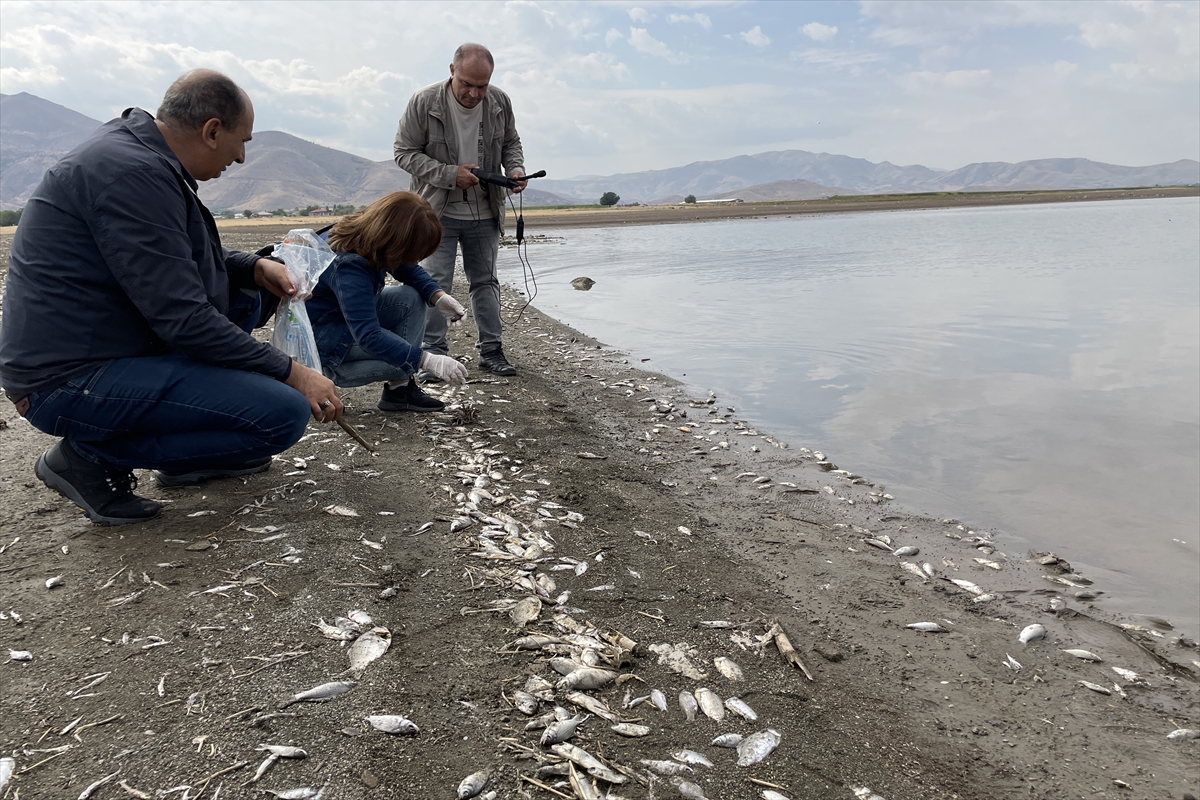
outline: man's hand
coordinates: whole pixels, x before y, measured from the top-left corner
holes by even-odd
[[[460,327],[465,316],[466,312],[462,305],[454,298],[450,295],[444,292],[439,292],[433,296],[435,300],[435,308],[443,315],[447,322],[448,327],[455,328]]]
[[[256,284],[282,299],[292,297],[296,294],[296,289],[287,272],[286,266],[278,261],[266,258],[259,258],[256,262],[254,268],[254,275]]]
[[[508,176],[517,182],[517,186],[511,190],[514,194],[518,194],[524,190],[527,186],[527,181],[519,180],[524,177],[525,173],[523,169],[517,168],[508,173]]]
[[[466,368],[458,361],[448,356],[424,352],[419,365],[423,369],[448,383],[461,386],[466,385],[468,376]]]
[[[475,163],[459,165],[456,178],[456,186],[460,189],[468,189],[481,183],[478,178],[469,171],[478,167]]]
[[[334,422],[340,418],[344,408],[333,383],[322,374],[297,362],[293,362],[291,373],[285,383],[303,394],[309,402],[313,417],[320,422]]]

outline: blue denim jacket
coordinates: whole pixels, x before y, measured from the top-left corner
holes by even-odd
[[[351,347],[356,344],[382,361],[407,369],[411,374],[419,368],[422,351],[379,324],[376,302],[385,284],[385,271],[372,268],[364,258],[354,253],[339,253],[322,275],[312,295],[306,302],[306,309],[313,325],[316,342],[323,367],[332,369],[340,365]],[[399,281],[415,289],[426,304],[441,287],[420,265],[402,265],[386,271]]]

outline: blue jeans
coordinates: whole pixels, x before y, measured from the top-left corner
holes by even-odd
[[[416,348],[420,349],[426,328],[425,305],[416,290],[409,286],[392,285],[384,287],[376,299],[376,310],[380,327],[390,331]],[[410,374],[405,367],[396,366],[382,360],[355,343],[350,348],[340,364],[332,368],[323,365],[324,374],[340,387],[357,387],[381,381],[399,381],[408,379]],[[438,317],[443,316],[434,310]]]
[[[129,469],[143,468],[177,472],[229,467],[281,453],[302,437],[311,414],[307,398],[283,383],[261,374],[200,363],[178,353],[159,356],[117,359],[103,363],[95,370],[52,389],[30,394],[26,418],[36,429],[68,440],[74,450],[88,460]],[[243,329],[250,329],[258,318],[257,298],[239,297],[230,313]]]
[[[467,278],[474,320],[479,334],[477,347],[484,353],[500,347],[502,334],[500,292],[496,266],[499,241],[499,225],[496,219],[466,220],[443,217],[444,233],[437,251],[423,262],[422,266],[438,283],[445,292],[452,294],[456,254],[461,244],[463,259],[463,270]],[[448,344],[446,340],[447,320],[437,309],[428,309],[424,349],[437,354],[448,354]]]

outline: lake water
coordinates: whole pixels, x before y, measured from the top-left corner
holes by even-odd
[[[739,416],[793,445],[822,450],[840,466],[885,484],[904,506],[939,517],[950,516],[1002,534],[1007,552],[1018,558],[1027,546],[1053,550],[1096,581],[1104,606],[1127,614],[1161,614],[1193,638],[1200,629],[1200,199],[1189,198],[770,218],[640,227],[555,230],[564,242],[528,247],[539,287],[535,306],[666,374],[737,407]],[[515,251],[501,252],[501,279],[522,285]],[[589,292],[575,291],[568,282],[581,275],[597,281]]]

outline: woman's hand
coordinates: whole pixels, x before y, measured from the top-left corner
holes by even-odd
[[[255,282],[261,287],[282,299],[295,297],[296,289],[288,274],[285,264],[277,260],[266,258],[260,258],[255,262],[254,271]]]
[[[419,367],[452,385],[466,385],[468,374],[466,368],[458,361],[448,356],[423,352]]]
[[[445,318],[449,328],[456,328],[461,325],[466,312],[463,306],[449,294],[442,291],[435,301],[435,307]]]

